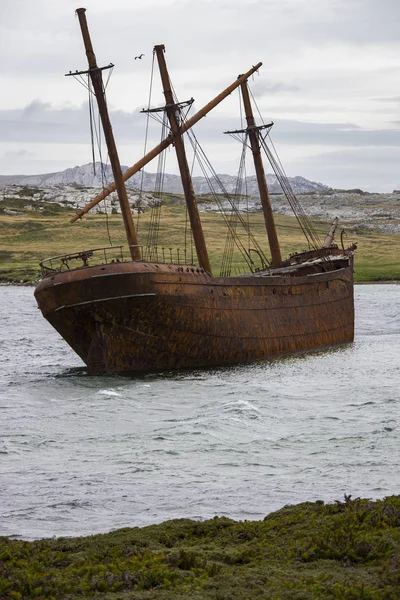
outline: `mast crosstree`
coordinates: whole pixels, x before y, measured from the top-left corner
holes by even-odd
[[[179,127],[180,136],[186,132],[205,116],[223,100],[236,89],[262,66],[262,62],[259,62],[244,74],[238,77],[237,80],[230,85],[212,100]],[[123,173],[123,180],[126,181],[140,170],[169,146],[174,143],[174,138],[171,133],[159,144]],[[116,190],[116,182],[113,182],[74,216],[70,220],[71,224],[82,217],[100,202],[110,194]]]
[[[199,213],[185,150],[184,143],[180,129],[180,124],[178,119],[179,109],[175,103],[172,91],[164,54],[165,50],[164,45],[159,45],[154,48],[157,57],[166,103],[165,109],[170,123],[173,140],[173,144],[175,148],[186,202],[188,210],[199,266],[211,274],[211,267],[206,246]]]
[[[137,236],[131,213],[128,199],[118,154],[108,113],[102,78],[102,69],[98,67],[92,45],[85,14],[86,8],[78,8],[76,11],[80,25],[89,67],[88,72],[92,82],[97,101],[110,160],[121,209],[126,234],[132,260],[139,260],[141,259]]]

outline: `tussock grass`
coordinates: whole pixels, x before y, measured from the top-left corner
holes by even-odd
[[[81,221],[72,225],[68,221],[74,213],[66,208],[43,203],[42,211],[25,211],[23,215],[8,215],[0,212],[0,280],[23,281],[30,282],[40,278],[38,262],[46,257],[109,245],[109,235],[113,245],[123,244],[127,248],[121,215],[104,216],[100,214],[88,215]],[[388,279],[400,280],[400,236],[392,236],[369,230],[358,230],[349,234],[345,241],[358,243],[355,265],[355,281],[370,281]],[[183,249],[187,225],[186,211],[182,205],[172,204],[163,207],[160,225],[159,247]],[[222,216],[215,213],[200,213],[214,274],[219,274],[226,236],[226,228]],[[276,221],[283,257],[306,248],[306,244],[294,218],[277,214]],[[268,256],[269,252],[262,215],[253,213],[247,217],[255,235]],[[139,219],[135,218],[141,243],[145,245],[150,219],[150,211],[146,211]],[[239,251],[235,250],[233,265],[242,272],[246,271]],[[321,240],[329,228],[329,223],[321,222],[316,225]],[[246,237],[241,238],[246,249],[249,245]],[[257,255],[253,254],[257,266]]]
[[[108,600],[140,599],[169,600],[241,600],[254,599],[285,600],[356,600],[394,600],[400,597],[400,496],[392,496],[376,502],[345,497],[345,501],[326,505],[321,501],[290,506],[269,515],[262,521],[237,522],[219,517],[203,522],[181,519],[143,528],[123,529],[108,534],[79,538],[63,538],[26,542],[0,538],[0,597],[8,599],[36,598],[73,599],[91,597]]]

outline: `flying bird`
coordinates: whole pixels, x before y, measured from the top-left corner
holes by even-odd
[[[138,56],[135,56],[135,60],[138,59],[143,59],[141,58],[145,55],[143,53]]]

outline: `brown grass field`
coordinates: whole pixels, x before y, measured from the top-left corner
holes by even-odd
[[[127,247],[121,215],[90,214],[75,224],[68,223],[73,211],[49,204],[43,211],[31,211],[19,216],[0,213],[0,280],[31,283],[40,279],[39,261],[47,257],[110,245],[124,245],[127,258]],[[346,245],[354,242],[358,244],[355,263],[355,278],[357,282],[367,281],[400,280],[400,235],[388,235],[372,230],[363,230],[358,227],[357,232],[349,231],[346,237]],[[168,249],[185,248],[186,210],[180,205],[162,207],[158,246]],[[226,229],[223,218],[219,213],[203,212],[201,217],[214,274],[218,276],[226,238]],[[276,215],[276,222],[283,257],[300,250],[307,249],[307,245],[294,217]],[[248,218],[255,236],[267,255],[269,254],[262,214],[252,213]],[[141,245],[145,246],[151,210],[135,218]],[[322,240],[329,228],[329,222],[313,222],[319,236]],[[240,254],[236,249],[233,262],[234,268],[245,273],[245,267]],[[242,238],[244,246],[248,248],[248,239]]]

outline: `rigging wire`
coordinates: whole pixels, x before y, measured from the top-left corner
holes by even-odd
[[[264,151],[268,159],[280,185],[294,213],[310,247],[316,249],[321,247],[321,243],[316,233],[313,229],[312,223],[306,214],[301,204],[292,190],[289,180],[270,136],[269,128],[265,136],[259,135],[260,144]],[[252,101],[255,106],[262,124],[264,125],[263,119],[252,91],[249,89]],[[267,136],[273,149],[273,153],[269,148],[266,141]]]
[[[184,247],[185,257],[187,252],[187,238],[189,237],[190,241],[190,245],[191,265],[194,261],[193,255],[194,257],[194,246],[193,233],[191,227],[189,227],[189,215],[188,206],[185,202],[186,207],[185,232]],[[193,156],[191,169],[190,173],[191,179],[193,176],[194,167],[197,154],[197,143],[193,150]]]
[[[244,167],[243,180],[245,183],[245,189],[246,201],[247,213],[248,229],[250,232],[249,221],[249,214],[248,191],[246,171],[246,163],[244,163]],[[239,113],[240,117],[241,129],[244,129],[244,122],[243,105],[241,88],[238,88]],[[243,139],[242,144],[249,145],[245,134]],[[248,239],[248,248],[250,253],[250,239]]]
[[[137,231],[139,231],[139,227],[141,208],[142,200],[143,196],[144,176],[145,172],[142,168],[139,190],[139,197],[137,205],[137,218],[136,223]],[[153,84],[154,72],[155,54],[153,50],[152,66],[151,69],[150,83],[149,88],[148,104],[147,108],[150,109],[151,102],[152,96]],[[147,113],[146,123],[145,136],[143,156],[146,155],[148,139],[149,128],[150,118],[150,112]]]
[[[254,270],[254,264],[247,250],[240,239],[235,233],[234,229],[231,222],[231,214],[227,213],[215,189],[214,182],[218,183],[223,195],[228,201],[232,210],[236,215],[239,221],[246,231],[248,231],[245,219],[237,209],[233,201],[231,196],[227,191],[223,183],[216,173],[193,132],[189,129],[186,133],[192,145],[196,142],[201,151],[197,153],[199,165],[209,186],[215,202],[216,202],[228,228],[234,236],[236,244],[243,257],[251,270]],[[249,234],[254,247],[257,251],[265,264],[269,263],[261,247],[250,231]],[[209,175],[208,172],[212,173],[212,179]]]
[[[235,244],[235,239],[232,233],[234,231],[237,236],[237,232],[238,220],[236,214],[232,210],[231,215],[231,228],[227,230],[224,253],[223,255],[221,267],[221,276],[229,276],[231,273],[231,268],[233,257],[233,252]],[[245,169],[246,153],[246,147],[243,146],[235,188],[234,197],[239,200],[236,204],[237,209],[239,210],[240,197],[242,193]],[[248,237],[248,246],[247,251],[250,256],[250,242]],[[247,227],[249,224],[247,219],[247,221]]]
[[[96,162],[95,147],[97,142],[97,150],[99,155],[101,175],[103,193],[105,189],[106,175],[106,171],[108,164],[108,154],[107,152],[106,164],[103,163],[102,150],[100,115],[98,113],[98,124],[96,124],[94,100],[95,94],[92,88],[92,83],[90,73],[86,72],[87,80],[83,77],[83,73],[73,74],[74,79],[88,91],[89,121],[91,145],[91,149],[93,169],[93,174],[96,175]],[[105,212],[106,218],[106,227],[108,239],[111,246],[113,245],[112,242],[110,232],[106,200],[104,199]],[[106,92],[113,70],[113,66],[110,67],[106,83],[102,82],[102,89],[105,99],[106,97]]]
[[[189,212],[187,203],[185,201],[186,209],[184,246],[185,257],[187,255],[188,245],[188,236],[190,241],[190,263],[194,265],[194,243],[193,232],[190,225]],[[187,106],[185,113],[182,107],[179,106],[179,100],[172,81],[169,79],[170,86],[173,98],[176,105],[176,115],[179,127],[186,121],[194,101],[193,97]],[[190,176],[192,178],[197,155],[197,142],[192,147],[193,155]]]
[[[100,120],[100,116],[98,113],[98,122],[96,125],[94,106],[94,94],[90,77],[88,73],[89,104],[89,112],[91,120],[91,130],[94,134],[95,139],[97,143],[97,149],[100,161],[100,169],[102,185],[102,189],[104,192],[106,180],[106,165],[103,161],[102,150],[102,139],[101,134],[102,130]],[[106,220],[105,218],[108,239],[111,246],[113,245],[110,232],[109,221],[106,201],[104,200]],[[93,171],[96,175],[94,140],[92,137]],[[106,97],[106,92],[103,85],[103,93]],[[108,161],[108,153],[107,155],[107,163]]]
[[[262,249],[252,234],[245,220],[240,212],[236,202],[227,191],[221,179],[216,173],[206,155],[192,129],[187,129],[186,135],[190,142],[193,152],[197,154],[197,161],[202,171],[215,202],[216,202],[228,228],[229,232],[247,264],[252,271],[254,270],[254,263],[250,255],[250,251],[246,249],[236,232],[236,227],[239,222],[244,229],[261,259],[263,268],[269,263]],[[228,202],[232,211],[228,214],[215,188],[215,183],[220,188],[224,197]],[[186,121],[188,111],[184,114],[181,108],[177,106],[177,112],[179,112],[179,126],[183,125]],[[177,96],[170,80],[171,88],[175,103],[178,105]],[[224,269],[227,267],[228,256],[230,253],[228,245]],[[240,202],[240,194],[238,196]]]
[[[158,163],[154,195],[156,199],[151,208],[150,220],[145,251],[146,260],[158,259],[158,243],[160,227],[161,213],[161,209],[163,197],[163,191],[165,171],[166,154],[165,152],[161,152],[158,157]],[[164,114],[164,121],[161,133],[161,142],[165,139],[167,132],[166,114]]]

